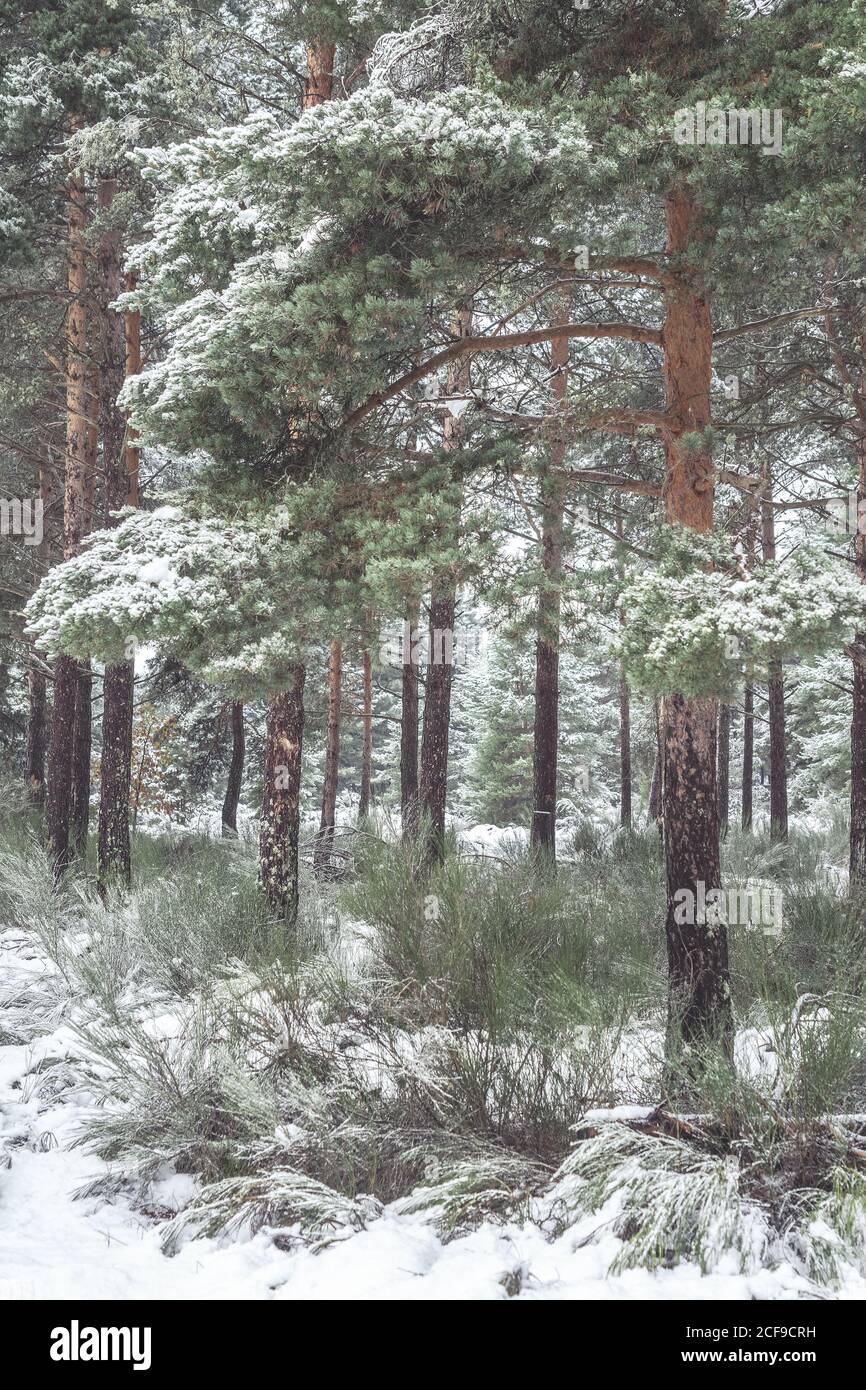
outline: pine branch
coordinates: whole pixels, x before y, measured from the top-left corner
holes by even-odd
[[[460,339],[400,377],[383,390],[374,394],[343,418],[342,425],[346,428],[352,428],[380,406],[461,356],[509,350],[564,338],[606,339],[611,338],[662,345],[662,330],[624,322],[600,324],[580,323],[552,326],[510,334],[472,336]]]
[[[792,311],[743,324],[734,328],[714,333],[713,338],[714,345],[725,343],[754,332],[766,331],[780,325],[814,317],[826,316],[831,306],[822,305],[811,308]]]

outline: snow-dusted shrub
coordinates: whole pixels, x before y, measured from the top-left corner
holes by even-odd
[[[163,1236],[163,1249],[173,1254],[184,1235],[230,1236],[244,1229],[254,1233],[263,1227],[285,1229],[309,1240],[363,1229],[370,1219],[381,1214],[381,1204],[373,1197],[349,1198],[304,1173],[290,1168],[278,1168],[223,1180],[209,1185],[196,1195],[188,1206],[166,1226]]]
[[[615,1204],[615,1229],[624,1242],[611,1270],[616,1273],[626,1268],[669,1266],[683,1259],[694,1259],[706,1271],[724,1254],[735,1252],[744,1268],[759,1262],[766,1243],[766,1223],[757,1204],[741,1194],[739,1164],[732,1155],[711,1155],[682,1140],[637,1132],[623,1123],[603,1124],[596,1136],[578,1143],[558,1170],[555,1181],[562,1185],[562,1200],[573,1201],[578,1210],[598,1211],[609,1203]],[[564,1179],[577,1180],[570,1197]]]
[[[606,1026],[552,1029],[543,1024],[535,1032],[527,1019],[525,1032],[509,1031],[502,1034],[470,1029],[437,1033],[428,1052],[430,1069],[444,1096],[441,1108],[444,1123],[451,1130],[493,1138],[520,1154],[555,1155],[561,1152],[570,1127],[590,1102],[612,1096],[615,1080],[615,1058],[620,1032]]]
[[[801,1225],[802,1234],[792,1233],[791,1242],[800,1255],[813,1278],[821,1284],[839,1283],[844,1276],[846,1266],[852,1266],[866,1278],[866,1173],[855,1172],[848,1168],[837,1168],[831,1175],[830,1191],[814,1199],[814,1194],[804,1194],[804,1210]]]
[[[0,843],[0,929],[13,928],[39,936],[53,955],[57,954],[56,947],[65,925],[75,920],[86,902],[80,884],[73,874],[68,874],[61,886],[55,887],[52,869],[46,852],[34,834],[27,837],[23,844]]]
[[[189,1010],[180,1027],[165,1034],[156,1022],[124,1014],[98,1020],[82,1028],[84,1056],[93,1068],[93,1085],[102,1104],[85,1118],[81,1142],[121,1170],[123,1178],[143,1190],[164,1165],[211,1180],[239,1170],[244,1149],[253,1139],[272,1136],[279,1119],[274,1091],[246,1065],[244,1059],[224,1044],[219,1022],[204,1004]]]
[[[550,1177],[550,1169],[504,1151],[484,1151],[458,1160],[440,1161],[426,1149],[417,1153],[425,1167],[425,1182],[395,1204],[396,1210],[404,1213],[429,1212],[445,1237],[457,1235],[486,1221],[519,1222],[529,1219],[533,1197]]]

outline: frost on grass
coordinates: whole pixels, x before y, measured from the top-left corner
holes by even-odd
[[[409,865],[384,860],[347,899],[353,918],[364,920],[363,946],[351,960],[313,930],[300,958],[275,957],[242,902],[245,937],[213,847],[207,874],[197,865],[166,890],[159,875],[106,909],[73,884],[59,896],[46,887],[47,865],[28,849],[0,862],[5,920],[0,949],[16,964],[2,995],[6,1045],[21,1050],[27,1103],[7,1142],[18,1145],[42,1106],[75,1109],[77,1205],[136,1211],[159,1246],[182,1262],[193,1252],[257,1242],[287,1259],[328,1258],[329,1245],[422,1239],[430,1251],[530,1249],[530,1271],[584,1258],[598,1280],[641,1270],[654,1279],[674,1270],[738,1279],[798,1280],[796,1290],[830,1291],[866,1277],[866,1177],[862,1170],[864,1050],[862,1010],[833,980],[853,977],[850,952],[861,944],[831,899],[823,907],[826,948],[814,951],[814,902],[803,927],[794,901],[780,941],[761,942],[780,999],[759,999],[739,1040],[737,1065],[708,1078],[699,1116],[663,1116],[658,1106],[660,1020],[641,957],[643,870],[606,851],[592,860],[597,875],[609,861],[623,900],[621,922],[608,901],[604,933],[594,917],[583,937],[581,896],[567,897],[567,869],[556,891],[530,893],[519,862],[496,874],[479,867],[443,869],[439,918],[418,937],[410,929],[416,885]],[[792,951],[797,984],[781,986],[780,952]],[[622,990],[634,988],[633,1022],[623,1028]],[[43,1135],[34,1129],[30,1150],[39,1154]],[[563,921],[573,929],[564,953]]]
[[[563,1184],[560,1197],[566,1211],[573,1204],[579,1210],[595,1212],[614,1201],[618,1211],[614,1227],[624,1243],[611,1268],[613,1273],[628,1268],[670,1266],[682,1259],[695,1260],[706,1273],[724,1257],[733,1254],[743,1270],[759,1267],[767,1246],[766,1221],[757,1204],[741,1197],[739,1163],[731,1156],[710,1156],[679,1140],[632,1131],[626,1124],[604,1124],[597,1136],[579,1142],[558,1170],[557,1180]],[[570,1193],[566,1179],[577,1180]]]
[[[183,1234],[191,1233],[209,1236],[230,1235],[244,1229],[254,1233],[263,1227],[290,1228],[306,1239],[317,1239],[343,1231],[363,1230],[370,1220],[381,1214],[381,1204],[373,1197],[353,1199],[337,1192],[306,1174],[290,1168],[278,1168],[267,1172],[226,1179],[210,1185],[197,1195],[182,1213],[167,1225],[163,1234],[163,1246],[167,1253],[174,1253]]]

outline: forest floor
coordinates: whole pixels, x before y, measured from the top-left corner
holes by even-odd
[[[201,867],[228,861],[231,883],[250,867],[244,853],[199,843],[195,869],[166,844],[152,851],[153,901],[140,894],[107,952],[105,919],[96,942],[94,909],[82,889],[64,904],[61,931],[34,857],[17,867],[28,883],[9,892],[10,858],[0,867],[0,1162],[0,1298],[287,1299],[726,1299],[865,1298],[866,1285],[866,1205],[856,1211],[852,1237],[844,1247],[817,1211],[793,1242],[749,1194],[727,1189],[721,1201],[741,1205],[737,1237],[722,1240],[675,1229],[668,1210],[636,1261],[629,1191],[641,1153],[626,1154],[629,1178],[586,1201],[577,1199],[595,1180],[588,1167],[576,1177],[559,1167],[573,1140],[551,1135],[549,1114],[525,1098],[504,1123],[514,1035],[483,1082],[497,1098],[480,1127],[469,1114],[478,1105],[476,1068],[491,1061],[489,1036],[467,1071],[437,1072],[445,1033],[450,1066],[459,1025],[452,1016],[366,1032],[357,1002],[316,1004],[300,1029],[297,994],[279,993],[280,1048],[295,1048],[292,1073],[304,1070],[304,1097],[289,1093],[282,1062],[276,1115],[264,1111],[263,1077],[273,1077],[271,1023],[259,1009],[275,965],[259,951],[252,994],[249,960],[243,964],[244,1040],[253,1085],[233,1074],[225,1036],[200,1038],[203,979],[220,974],[211,960],[201,964],[202,939],[161,936],[167,910],[185,911],[167,871],[205,897],[200,922],[233,892]],[[611,1131],[654,1114],[652,1063],[660,1036],[657,1004],[635,949],[630,1015],[601,1061],[596,1023],[578,1009],[583,1038],[592,1034],[592,1094],[609,1108],[577,1103],[572,1058],[565,1073],[545,1073],[543,1086],[572,1108],[567,1118]],[[438,1185],[439,1168],[399,1181],[388,1167],[388,1127],[408,1114],[413,1134],[423,1132],[416,1108],[448,1090],[435,1122],[454,1144],[489,1144],[470,1175]],[[345,989],[378,926],[357,915],[382,865],[365,867],[367,887],[328,900],[327,921],[340,914],[340,947],[327,946]],[[745,1074],[763,1078],[777,1098],[780,1038],[769,1015],[744,1010],[737,1051]],[[263,1207],[246,1190],[224,1220],[177,1230],[176,1215],[247,1172],[252,1169],[272,1184]],[[378,1157],[363,1174],[336,1171],[334,1157],[373,1124]],[[832,1277],[804,1249],[803,1230],[835,1249]],[[842,1102],[860,1097],[862,1052],[845,1071]],[[675,1160],[671,1174],[654,1169],[659,1185],[684,1180],[674,1141],[663,1140]],[[160,980],[156,954],[143,974],[141,949],[162,952],[168,969]],[[735,1161],[712,1154],[711,1185]],[[219,948],[241,969],[226,935],[224,921]],[[314,1194],[296,1185],[301,1169],[313,1178]],[[511,1168],[487,1171],[504,1148]],[[823,979],[822,1009],[839,982]],[[802,1000],[805,965],[801,951],[796,960]],[[277,1166],[271,1151],[275,1134],[284,1150]],[[445,912],[454,884],[440,884]],[[715,1230],[727,1219],[721,1208],[709,1220]],[[831,1051],[838,1072],[839,1034],[833,1034]],[[346,1110],[346,1091],[366,1078]],[[600,963],[593,963],[597,989],[604,992]],[[519,1064],[532,1071],[531,1043]],[[136,1017],[135,1029],[124,1033],[126,1012]],[[462,1041],[479,1037],[473,1020]]]

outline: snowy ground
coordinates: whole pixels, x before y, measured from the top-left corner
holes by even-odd
[[[124,1200],[76,1199],[75,1192],[106,1167],[74,1144],[82,1117],[93,1100],[84,1090],[65,1090],[58,1101],[42,1062],[67,1055],[75,1036],[64,1023],[27,1045],[0,1045],[0,1299],[505,1299],[795,1299],[815,1292],[791,1267],[747,1276],[725,1267],[706,1277],[689,1264],[654,1273],[637,1271],[610,1278],[606,1272],[621,1245],[605,1228],[604,1213],[583,1219],[552,1242],[536,1227],[488,1226],[443,1244],[428,1218],[387,1209],[366,1231],[349,1233],[316,1253],[307,1248],[282,1250],[266,1230],[249,1239],[187,1241],[171,1259],[160,1251],[161,1220],[136,1214]],[[0,976],[7,1001],[52,968],[32,941],[8,932],[0,936]],[[192,1178],[169,1173],[154,1187],[153,1206],[163,1212],[181,1207],[195,1189]],[[853,1276],[841,1298],[866,1298],[866,1281]],[[0,1040],[4,1035],[4,1013],[0,1008]]]

